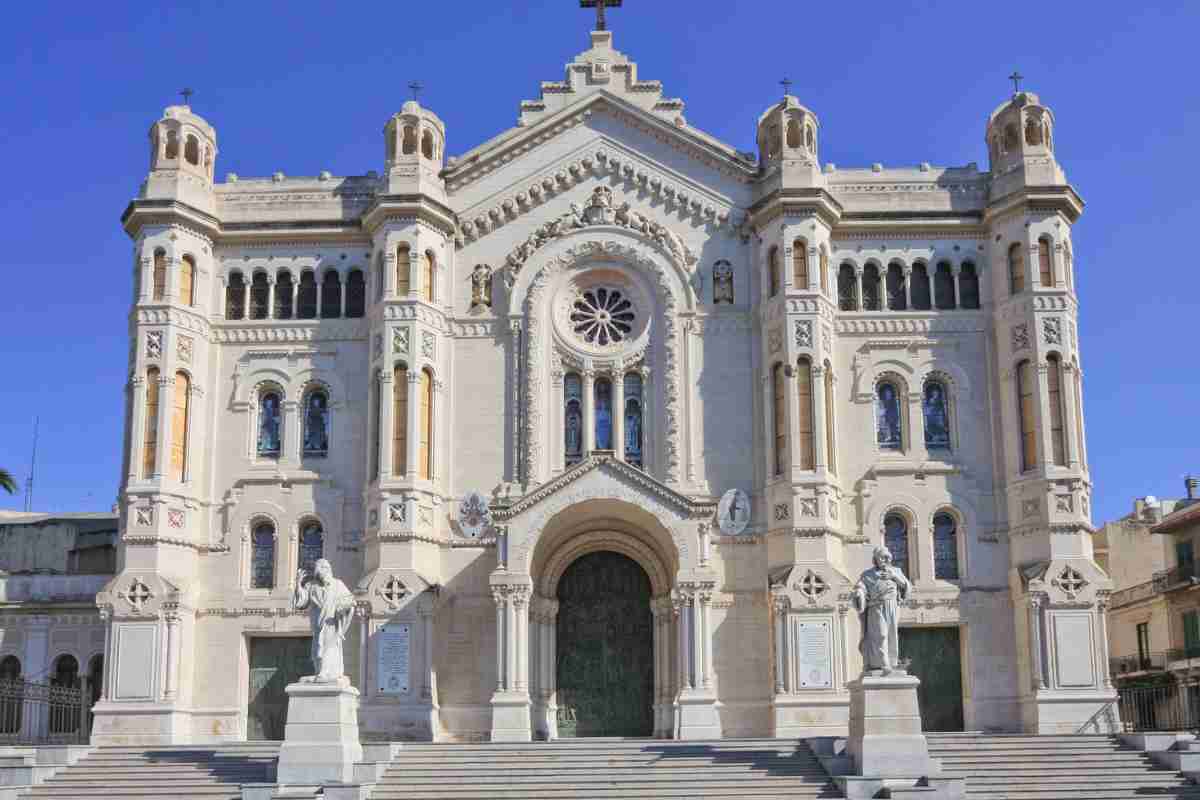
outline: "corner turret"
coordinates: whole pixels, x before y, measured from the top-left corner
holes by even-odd
[[[217,155],[217,141],[215,129],[203,118],[193,113],[189,105],[173,105],[166,108],[161,119],[150,126],[149,137],[151,146],[149,173],[139,196],[144,199],[169,199],[178,201],[210,214],[215,214],[215,203],[212,189],[215,163]]]
[[[385,127],[386,155],[386,194],[424,194],[445,203],[444,181],[439,177],[444,161],[445,125],[435,113],[422,107],[416,100],[410,100],[390,119]]]
[[[1026,187],[1039,186],[1065,185],[1067,181],[1065,174],[1055,159],[1053,144],[1054,117],[1050,109],[1042,104],[1036,94],[1026,91],[1018,91],[989,115],[986,137],[993,180],[992,197],[1000,197]]]
[[[795,96],[785,95],[783,99],[761,115],[758,121],[757,136],[760,163],[763,174],[767,175],[778,169],[780,188],[823,186],[824,180],[821,174],[818,156],[819,120],[813,112],[801,104]]]

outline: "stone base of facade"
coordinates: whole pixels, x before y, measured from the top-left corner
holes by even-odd
[[[675,721],[674,730],[676,739],[684,740],[691,739],[721,739],[722,731],[716,705],[716,695],[709,690],[689,690],[681,694],[675,703]]]
[[[100,701],[93,707],[94,721],[90,741],[95,746],[143,746],[189,744],[194,742],[192,714],[161,704]],[[231,735],[227,740],[236,740],[245,738],[238,735]]]
[[[289,699],[285,738],[280,750],[276,780],[282,786],[318,786],[328,783],[351,783],[354,778],[354,764],[363,760],[363,749],[360,741],[358,723],[359,692],[344,678],[336,683],[294,683],[285,688]]]
[[[527,742],[532,740],[532,727],[530,698],[525,692],[496,692],[491,700],[492,714],[491,741],[495,742],[508,741]]]
[[[802,738],[824,736],[845,736],[849,727],[849,713],[850,699],[848,694],[793,695],[775,695],[771,702],[770,736],[777,738]]]
[[[1022,698],[1021,703],[1022,728],[1025,733],[1042,735],[1087,733],[1100,734],[1115,734],[1121,732],[1119,710],[1116,701],[1118,696],[1115,689],[1110,692],[1069,693],[1061,691],[1044,690]]]
[[[443,733],[439,707],[427,701],[423,703],[405,704],[369,703],[361,707],[359,717],[363,738],[374,741],[437,741]]]
[[[654,727],[653,738],[671,739],[674,728],[674,707],[672,703],[668,702],[654,703],[653,709]]]
[[[533,737],[538,740],[553,740],[558,738],[557,717],[558,706],[554,703],[544,699],[532,705]]]

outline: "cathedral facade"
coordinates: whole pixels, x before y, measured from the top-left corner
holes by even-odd
[[[1071,229],[1083,206],[1055,157],[1053,113],[1032,92],[1016,91],[985,120],[990,167],[841,168],[822,161],[819,117],[789,94],[757,119],[758,153],[741,152],[703,132],[599,30],[586,50],[520,108],[518,124],[457,158],[445,158],[448,132],[436,113],[411,100],[384,126],[383,169],[362,175],[215,179],[217,132],[186,105],[170,106],[150,130],[150,173],[122,219],[134,243],[130,365],[117,575],[97,597],[105,637],[104,679],[92,735],[97,744],[189,743],[278,737],[286,701],[281,688],[307,670],[307,619],[291,607],[297,581],[322,557],[356,594],[356,614],[346,642],[346,670],[361,693],[360,727],[369,739],[512,740],[598,735],[698,738],[846,734],[850,683],[861,673],[860,624],[849,589],[883,544],[914,585],[901,610],[900,652],[921,679],[926,728],[1075,733],[1113,701],[1103,625],[1109,581],[1092,560]]]

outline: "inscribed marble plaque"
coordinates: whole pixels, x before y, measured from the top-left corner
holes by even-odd
[[[801,688],[832,688],[832,654],[830,622],[826,620],[818,622],[798,622],[796,636],[798,681]]]
[[[1052,615],[1055,639],[1057,683],[1060,687],[1080,688],[1091,687],[1095,684],[1095,672],[1093,668],[1093,656],[1095,649],[1091,615],[1087,613],[1069,612],[1065,613],[1059,612]]]
[[[392,623],[380,627],[376,634],[378,691],[382,694],[408,694],[410,690],[410,625]]]

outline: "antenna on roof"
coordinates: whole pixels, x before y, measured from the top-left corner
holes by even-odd
[[[35,426],[33,440],[30,470],[26,482],[26,489],[24,505],[24,511],[29,513],[32,509],[32,501],[34,482],[34,474],[36,463],[36,458],[40,417],[35,417]]]

